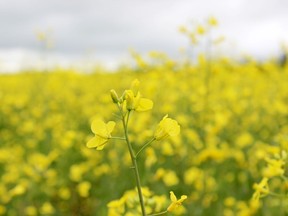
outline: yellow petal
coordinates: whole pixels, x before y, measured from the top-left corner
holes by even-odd
[[[89,148],[94,148],[96,147],[98,151],[99,146],[101,148],[102,145],[102,150],[104,146],[107,141],[108,140],[98,136],[96,136],[94,137],[90,140],[87,142],[86,146]],[[99,150],[101,150],[100,148]]]
[[[177,206],[176,202],[173,202],[168,206],[167,211],[170,212],[174,211],[177,207]]]
[[[135,93],[133,94],[137,94],[139,90],[139,87],[140,83],[138,79],[137,79],[133,80],[133,81],[131,85],[131,90]]]
[[[107,124],[107,128],[109,136],[112,131],[113,131],[116,124],[114,121],[109,121]]]
[[[132,110],[136,107],[134,107],[135,99],[134,94],[132,90],[126,90],[125,93],[126,107],[128,110]]]
[[[163,120],[167,118],[168,118],[168,114],[167,114],[161,119]]]
[[[105,146],[106,143],[104,143],[104,144],[97,147],[96,146],[96,150],[103,150]]]
[[[173,130],[170,130],[169,135],[172,136],[177,136],[180,132],[180,127],[177,122],[178,121],[174,121],[173,126],[171,129]]]
[[[91,127],[93,133],[98,135],[102,137],[107,137],[107,133],[106,124],[101,120],[97,119],[93,121]]]
[[[170,198],[172,202],[177,202],[177,198],[172,190],[171,192],[170,190]]]
[[[182,195],[180,199],[178,200],[181,204],[186,198],[187,200],[187,196],[186,195]]]
[[[149,110],[153,108],[153,102],[149,99],[144,98],[140,98],[139,102],[136,108],[136,111],[145,111]]]

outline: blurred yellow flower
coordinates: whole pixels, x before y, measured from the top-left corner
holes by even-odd
[[[180,33],[187,33],[188,30],[187,29],[185,26],[180,26],[178,30],[179,30]]]
[[[255,183],[253,186],[253,188],[255,191],[253,195],[252,200],[260,201],[259,200],[260,198],[265,196],[269,194],[269,191],[268,178],[264,177],[259,184]]]
[[[170,198],[172,202],[167,209],[168,212],[171,212],[178,208],[178,207],[182,205],[182,203],[186,198],[187,200],[187,196],[186,195],[182,195],[180,199],[178,200],[173,191],[170,191]]]
[[[59,189],[58,193],[60,198],[64,200],[68,200],[71,196],[71,193],[68,187],[63,187]]]
[[[37,40],[42,41],[48,40],[47,39],[47,34],[44,32],[38,31],[37,33],[36,31],[36,36]]]
[[[80,182],[82,183],[78,184],[77,189],[78,192],[81,197],[88,197],[89,195],[89,191],[91,187],[91,183],[87,181],[83,181],[85,182]]]
[[[116,200],[114,200],[112,201],[107,204],[108,210],[108,216],[119,216],[123,215],[123,214],[125,211],[125,204],[126,198],[121,197],[123,198]]]
[[[45,215],[49,215],[54,213],[55,211],[54,207],[52,206],[50,202],[46,202],[41,206],[40,211],[40,213]]]
[[[268,165],[263,171],[263,176],[270,178],[276,176],[281,176],[283,175],[285,171],[284,169],[285,161],[282,159],[277,159],[279,160],[274,159],[266,158],[267,165]]]
[[[197,29],[197,33],[200,35],[204,35],[206,31],[204,27],[200,25],[198,25]]]
[[[26,187],[23,185],[19,184],[17,185],[12,189],[9,191],[11,196],[18,196],[24,194],[26,191]]]
[[[114,121],[109,121],[107,124],[100,120],[97,119],[93,121],[91,127],[92,131],[95,135],[92,139],[88,141],[87,146],[89,148],[95,148],[95,146],[97,150],[101,150],[103,149],[105,145],[111,137],[111,133],[113,130],[116,124]]]
[[[37,214],[37,209],[33,206],[27,206],[25,209],[25,215],[30,216],[36,216]]]
[[[154,138],[157,140],[161,140],[166,138],[170,136],[177,136],[180,132],[180,126],[177,121],[167,117],[169,116],[167,115],[165,115],[158,125],[156,130],[154,134]]]
[[[138,79],[134,79],[131,84],[131,85],[130,89],[135,93],[133,94],[137,94],[139,91],[140,81]]]
[[[218,22],[216,18],[212,16],[210,18],[209,16],[208,23],[209,25],[213,26],[217,26],[218,24]]]
[[[2,205],[0,205],[0,215],[4,215],[6,212],[6,207]]]

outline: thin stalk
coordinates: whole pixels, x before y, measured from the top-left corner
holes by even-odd
[[[275,192],[269,192],[269,195],[281,198],[287,198],[287,196],[283,194],[273,193]]]
[[[167,211],[162,212],[149,215],[146,216],[156,216],[165,214],[169,211],[165,210]]]
[[[126,138],[124,137],[111,137],[108,139],[115,139],[122,140],[126,140]]]
[[[140,150],[136,153],[135,157],[137,158],[140,153],[149,145],[154,141],[157,139],[154,138],[152,139],[142,146]]]
[[[138,168],[137,163],[137,159],[135,155],[134,151],[131,144],[129,140],[128,131],[128,125],[130,113],[130,111],[128,111],[127,116],[127,118],[125,122],[125,117],[123,116],[122,120],[125,136],[126,141],[127,143],[130,155],[133,165],[134,172],[136,180],[137,187],[140,203],[142,212],[142,216],[147,216],[146,213],[144,203],[143,193],[142,193],[140,177]]]
[[[114,113],[112,113],[112,115],[121,120],[122,119],[121,116],[118,115]]]

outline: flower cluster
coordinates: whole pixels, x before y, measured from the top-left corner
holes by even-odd
[[[153,142],[163,140],[169,137],[176,137],[180,132],[180,127],[177,121],[172,119],[165,115],[158,125],[151,140],[142,146],[136,154],[134,147],[129,140],[128,130],[129,116],[133,111],[140,112],[151,110],[153,106],[153,102],[149,99],[142,97],[139,91],[139,80],[134,80],[131,85],[131,89],[125,90],[120,98],[114,89],[110,90],[110,94],[112,101],[118,107],[120,118],[122,121],[124,133],[124,137],[112,137],[111,134],[116,124],[113,120],[106,123],[98,119],[93,121],[91,126],[92,132],[96,135],[87,142],[87,148],[95,148],[98,150],[102,150],[109,139],[121,139],[126,141],[135,173],[140,206],[141,212],[143,216],[147,216],[146,211],[151,213],[151,209],[147,210],[147,203],[145,202],[144,191],[142,190],[139,173],[137,162],[137,159],[140,153]],[[126,215],[133,215],[136,213],[130,213],[126,211],[125,203],[132,198],[127,195],[118,200],[113,201],[108,204],[109,212],[109,216],[119,216],[126,212]],[[166,211],[156,213],[157,215],[166,213],[167,212],[171,212],[177,209],[187,197],[186,195],[181,196],[181,199],[177,200],[177,199],[173,192],[170,192],[170,197],[172,202],[169,206]],[[85,190],[91,188],[86,185],[81,186]],[[80,194],[85,195],[88,193],[85,191]],[[134,211],[139,209],[134,207]]]

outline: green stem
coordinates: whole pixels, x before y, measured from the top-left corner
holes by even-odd
[[[124,137],[111,137],[108,139],[113,139],[126,140],[126,138]]]
[[[162,212],[149,215],[146,216],[156,216],[165,214],[169,211],[165,210],[167,211]]]
[[[112,113],[112,115],[113,115],[117,118],[121,120],[122,119],[120,115],[119,117],[117,114]]]
[[[142,216],[147,216],[146,213],[144,204],[144,200],[142,192],[141,185],[140,177],[137,163],[137,159],[134,152],[131,144],[129,140],[128,133],[128,125],[130,113],[130,111],[128,111],[127,116],[127,118],[125,122],[125,118],[123,115],[122,121],[125,134],[125,137],[128,147],[131,159],[133,164],[134,172],[136,180],[137,187],[140,203],[142,212]]]
[[[155,138],[152,139],[142,146],[140,150],[136,153],[135,157],[137,158],[140,153],[149,145],[154,141],[157,139]]]
[[[273,193],[275,192],[269,192],[269,195],[281,198],[287,198],[287,196],[283,194]]]

